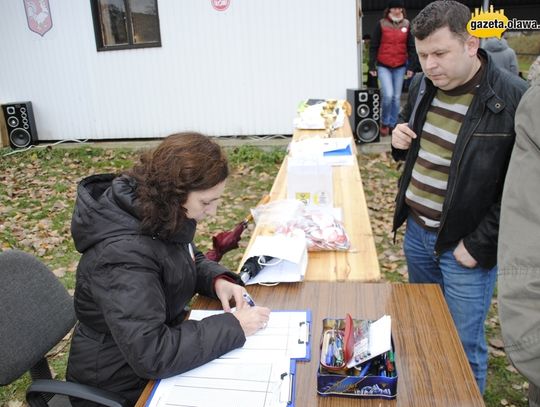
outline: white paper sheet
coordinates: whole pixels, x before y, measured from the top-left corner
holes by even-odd
[[[298,359],[303,359],[308,356],[309,328],[310,322],[306,311],[275,311],[271,312],[267,327],[248,337],[243,347],[231,351],[221,357],[223,359],[270,360],[282,357]],[[191,310],[190,319],[195,320],[200,320],[209,316],[224,312],[223,311],[207,310]]]
[[[213,407],[217,406],[228,407],[285,407],[292,397],[291,384],[294,380],[291,370],[291,360],[286,358],[280,358],[273,361],[265,361],[237,359],[224,359],[220,358],[180,375],[161,380],[147,404],[148,407],[176,406],[181,407]]]
[[[289,144],[289,156],[294,159],[316,160],[321,164],[336,166],[343,166],[352,165],[356,157],[352,153],[352,138],[338,138],[309,139],[294,141]]]
[[[353,357],[347,364],[348,368],[358,365],[367,361],[392,349],[391,340],[391,316],[387,315],[383,315],[380,319],[372,322],[369,327],[368,346],[369,353],[364,356],[358,357]]]

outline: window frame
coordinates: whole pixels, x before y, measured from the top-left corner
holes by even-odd
[[[155,4],[157,21],[158,39],[156,42],[140,43],[134,43],[132,22],[131,13],[131,9],[128,0],[123,0],[124,5],[126,12],[126,21],[128,41],[128,44],[110,45],[105,45],[101,34],[102,30],[99,7],[99,0],[90,0],[91,9],[93,21],[93,25],[96,44],[96,48],[98,52],[105,51],[110,51],[132,49],[162,47],[161,36],[161,26],[159,17],[158,0],[153,0]]]

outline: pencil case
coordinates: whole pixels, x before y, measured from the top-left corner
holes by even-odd
[[[338,372],[343,371],[344,374],[347,369],[347,362],[353,355],[354,340],[353,335],[353,319],[348,313],[345,319],[325,319],[323,322],[323,333],[321,341],[321,365],[326,369],[333,372]]]
[[[372,357],[368,356],[362,357],[360,363],[347,366],[347,361],[350,361],[358,355],[358,348],[361,344],[358,337],[372,321],[368,320],[354,319],[348,313],[345,319],[332,319],[328,318],[323,320],[323,331],[321,336],[319,368],[317,372],[317,393],[322,396],[345,396],[361,398],[371,398],[394,399],[397,395],[397,385],[398,377],[396,368],[394,344],[391,340],[391,349],[385,353]]]

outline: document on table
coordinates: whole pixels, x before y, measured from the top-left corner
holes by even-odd
[[[291,142],[289,146],[289,156],[298,159],[316,159],[323,163],[334,166],[342,166],[353,165],[356,158],[352,148],[352,138],[338,137],[340,138],[309,139]]]
[[[287,358],[280,358],[273,361],[264,361],[240,359],[224,359],[220,358],[187,372],[158,382],[146,405],[148,407],[178,406],[201,407],[229,406],[240,407],[288,407],[293,406],[294,398],[295,361]]]
[[[260,330],[255,334],[247,337],[243,347],[233,350],[222,356],[220,359],[268,360],[272,360],[282,357],[304,361],[310,360],[310,343],[311,313],[308,309],[302,311],[272,311],[266,328]],[[224,311],[210,310],[192,310],[189,319],[196,320],[200,320],[209,316],[221,313]]]
[[[271,311],[267,327],[248,337],[243,347],[232,351],[202,366],[176,376],[158,381],[146,405],[148,407],[178,406],[201,407],[229,406],[240,407],[294,407],[294,392],[296,360],[310,360],[310,341],[311,311]],[[190,316],[191,320],[199,320],[224,312],[213,310],[192,310]]]

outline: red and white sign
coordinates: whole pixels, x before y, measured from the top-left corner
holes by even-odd
[[[49,0],[23,0],[26,14],[27,18],[28,26],[30,30],[42,36],[52,28],[52,20],[50,11]]]
[[[216,10],[219,11],[224,11],[228,8],[230,4],[230,0],[211,0],[212,7]]]

